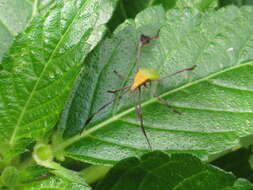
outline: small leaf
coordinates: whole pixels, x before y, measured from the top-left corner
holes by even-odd
[[[67,169],[63,167],[59,164],[51,160],[43,160],[37,155],[39,151],[38,149],[42,147],[42,145],[37,145],[37,147],[36,148],[35,146],[34,159],[36,162],[38,164],[47,168],[53,169],[49,172],[54,174],[56,174],[55,175],[65,179],[71,182],[72,182],[88,186],[84,178],[78,172]],[[45,144],[44,147],[42,148],[45,148]]]
[[[235,185],[231,188],[224,189],[227,190],[251,190],[253,189],[252,184],[248,181],[243,179],[239,179],[233,184]]]
[[[56,169],[51,172],[57,176],[61,177],[71,182],[80,184],[88,187],[88,185],[85,180],[79,173],[71,170],[65,169],[64,167],[60,167]]]
[[[6,186],[9,187],[15,187],[19,181],[19,172],[16,167],[11,166],[9,166],[5,168],[4,169],[1,174],[1,178],[0,178],[2,183]]]
[[[128,158],[117,163],[109,172],[103,180],[96,188],[96,190],[120,190],[124,189],[139,190],[207,190],[220,190],[224,189],[229,190],[242,188],[249,190],[253,188],[253,185],[246,181],[240,179],[236,180],[234,176],[230,173],[225,172],[210,165],[202,163],[196,157],[186,154],[173,154],[169,156],[161,152],[152,152],[142,156],[140,160],[136,158]]]
[[[32,183],[23,184],[20,188],[20,190],[43,190],[47,189],[60,190],[89,190],[92,188],[76,183],[74,183],[62,178],[54,176],[52,176],[42,180],[31,182]]]
[[[67,0],[65,1],[58,1],[45,16],[41,16],[34,18],[29,27],[27,27],[23,34],[19,35],[11,47],[7,57],[3,59],[3,69],[0,73],[0,125],[1,151],[7,160],[12,158],[16,154],[24,152],[26,145],[33,140],[41,139],[56,123],[73,81],[80,70],[80,66],[86,56],[100,40],[105,30],[105,24],[111,16],[116,1],[107,0],[103,1],[97,0]]]
[[[216,11],[202,13],[196,9],[176,10],[168,11],[164,24],[161,29],[160,37],[143,48],[141,66],[154,68],[160,71],[161,77],[184,68],[197,65],[195,70],[183,73],[160,82],[157,87],[156,92],[175,108],[180,111],[181,115],[176,114],[148,93],[144,94],[142,103],[144,120],[144,125],[153,148],[172,153],[176,152],[191,153],[205,160],[211,160],[240,146],[239,141],[241,137],[253,134],[253,119],[252,115],[253,109],[253,73],[252,66],[253,60],[253,7],[245,7],[239,8],[230,6]],[[82,129],[81,124],[86,117],[115,96],[106,91],[119,88],[131,84],[118,77],[112,72],[115,70],[133,78],[135,70],[134,66],[137,44],[140,33],[149,34],[156,34],[157,31],[150,31],[144,24],[148,26],[157,26],[147,22],[139,24],[143,18],[138,17],[137,22],[129,21],[120,26],[112,38],[104,40],[88,59],[86,71],[87,75],[84,75],[68,112],[77,116],[70,119],[68,129]],[[81,135],[77,135],[64,141],[58,148],[65,149],[66,156],[86,162],[105,164],[112,164],[126,157],[141,155],[149,150],[141,130],[134,110],[133,99],[134,94],[130,93],[97,115]],[[159,17],[161,11],[153,9],[147,11],[154,14],[148,19]]]
[[[32,166],[31,166],[20,169],[20,181],[23,183],[28,183],[32,181],[47,177],[49,175],[50,169],[48,168],[43,167],[38,165],[34,165]]]

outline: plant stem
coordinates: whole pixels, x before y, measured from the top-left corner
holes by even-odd
[[[91,184],[97,181],[105,176],[108,171],[109,171],[111,167],[110,166],[94,165],[92,166],[91,166],[81,171],[80,174],[84,177],[85,181],[89,184]]]
[[[38,0],[34,0],[33,7],[32,17],[35,17],[37,15],[38,7]]]
[[[154,0],[150,0],[147,7],[150,7],[154,4]]]

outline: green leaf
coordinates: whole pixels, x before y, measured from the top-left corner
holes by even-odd
[[[158,69],[162,76],[197,64],[197,68],[193,71],[182,73],[161,82],[157,89],[157,94],[161,96],[182,113],[181,115],[176,114],[148,94],[144,95],[142,104],[145,128],[154,149],[163,150],[170,153],[178,152],[191,153],[196,155],[202,159],[213,159],[240,146],[239,138],[253,133],[253,119],[252,115],[253,109],[253,72],[252,68],[253,50],[253,7],[238,8],[234,7],[229,7],[218,10],[204,13],[196,10],[172,10],[167,13],[164,25],[161,29],[159,39],[153,41],[143,49],[141,66],[146,67],[152,67]],[[69,120],[68,129],[83,128],[77,125],[83,124],[82,118],[86,119],[88,115],[113,98],[113,94],[109,94],[107,91],[125,86],[126,82],[114,75],[113,70],[132,76],[136,52],[136,47],[139,36],[138,29],[146,29],[141,33],[152,34],[139,22],[147,18],[137,17],[136,23],[129,21],[118,28],[112,39],[106,39],[93,53],[87,61],[87,68],[82,80],[76,88],[75,97],[69,107],[69,113],[77,115]],[[112,164],[125,157],[141,155],[149,150],[135,114],[133,103],[134,94],[131,93],[120,101],[120,103],[116,102],[99,114],[81,135],[78,134],[59,145],[56,149],[65,149],[67,156],[86,162],[105,164]],[[155,18],[162,10],[153,8],[143,12],[149,11],[154,14],[148,19]],[[145,22],[147,26],[153,24]]]
[[[27,167],[26,167],[19,170],[20,174],[20,180],[22,183],[26,183],[34,181],[49,175],[50,170],[51,169],[47,168],[41,166],[35,165]]]
[[[89,187],[79,184],[67,181],[66,179],[61,178],[54,176],[52,176],[46,179],[32,182],[28,184],[25,184],[20,187],[20,190],[43,190],[47,189],[60,190],[90,190],[90,187]]]
[[[72,182],[80,184],[87,186],[88,186],[85,180],[80,174],[80,173],[70,170],[66,169],[63,167],[59,165],[58,166],[55,170],[54,170],[51,172],[57,176],[61,177]]]
[[[1,152],[7,160],[14,155],[25,151],[26,144],[31,142],[31,140],[42,139],[45,134],[54,127],[73,82],[77,74],[80,70],[80,66],[86,56],[100,40],[105,30],[105,24],[111,16],[116,1],[107,0],[103,1],[97,0],[76,0],[72,1],[67,0],[56,3],[46,15],[34,18],[29,27],[27,27],[23,34],[19,35],[11,47],[7,57],[3,59],[3,69],[0,74],[0,124]]]
[[[149,190],[159,189],[160,190],[208,190],[210,189],[215,190],[231,190],[240,189],[249,190],[253,188],[253,185],[245,180],[237,179],[230,173],[225,172],[210,165],[202,163],[196,157],[186,154],[173,154],[169,156],[161,152],[152,152],[145,155],[140,159],[133,157],[121,161],[114,166],[103,180],[96,188],[96,190],[117,190],[121,189],[142,190],[142,189]]]
[[[176,3],[176,0],[132,0],[120,0],[114,13],[112,18],[108,24],[112,32],[116,27],[127,19],[130,18],[134,18],[138,13],[146,8],[150,7],[154,5],[162,5],[166,10],[170,9],[174,7]]]
[[[29,184],[35,181],[39,181],[46,178],[51,175],[54,174],[58,177],[59,177],[73,183],[80,184],[84,186],[88,186],[85,179],[83,177],[82,178],[80,173],[67,169],[58,164],[54,162],[49,162],[46,164],[45,165],[47,168],[36,165],[37,166],[32,166],[25,168],[24,168],[20,171],[20,175],[21,179],[20,180],[22,183]]]
[[[17,169],[18,168],[16,168],[12,166],[9,166],[5,168],[4,169],[1,174],[1,178],[0,179],[3,185],[9,187],[14,187],[19,181],[19,177],[20,179],[19,173]]]
[[[177,8],[193,7],[197,8],[202,11],[208,10],[208,9],[217,7],[218,5],[218,0],[193,0],[189,1],[185,0],[177,0],[176,5]]]
[[[224,189],[227,190],[252,190],[252,184],[248,181],[243,179],[239,179],[233,184],[235,185],[231,188]]]
[[[232,173],[238,177],[250,179],[253,177],[252,170],[250,167],[249,160],[251,154],[251,150],[241,149],[240,150],[233,152],[230,153],[212,162],[212,164],[224,170],[234,172]]]
[[[25,26],[30,19],[32,15],[32,5],[33,4],[28,1],[24,0],[0,0],[0,61],[1,61],[4,54],[8,49],[9,48],[14,37],[15,36],[24,29]]]

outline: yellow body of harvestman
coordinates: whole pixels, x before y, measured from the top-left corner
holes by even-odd
[[[149,81],[156,80],[160,79],[160,75],[155,69],[151,68],[140,68],[136,75],[135,75],[134,79],[134,83],[131,85],[130,90],[133,91],[137,89],[139,87],[143,85],[145,85],[145,83]]]
[[[197,66],[194,66],[189,68],[185,68],[169,75],[165,76],[161,78],[160,75],[155,69],[151,68],[139,68],[140,58],[140,51],[143,45],[144,45],[150,42],[151,40],[159,37],[159,32],[157,35],[153,36],[149,36],[141,35],[137,50],[136,62],[137,68],[137,72],[135,75],[133,79],[133,83],[129,86],[128,86],[114,90],[110,90],[107,92],[114,93],[115,93],[119,91],[123,91],[123,93],[117,96],[107,103],[102,106],[95,112],[90,115],[85,124],[86,125],[90,122],[95,115],[101,111],[106,107],[116,100],[120,98],[130,91],[134,91],[138,90],[139,94],[138,96],[138,100],[136,102],[135,107],[137,115],[140,121],[140,125],[148,145],[151,150],[153,148],[152,147],[145,130],[143,120],[143,116],[141,106],[141,88],[142,86],[146,86],[146,83],[161,80],[170,77],[182,72],[192,70]],[[175,112],[179,114],[180,114],[180,112],[173,108],[162,98],[158,96],[156,98],[164,104],[165,104],[169,107]],[[127,77],[115,71],[113,72],[119,76],[119,77],[124,78],[126,79]]]

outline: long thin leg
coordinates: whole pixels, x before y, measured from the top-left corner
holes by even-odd
[[[119,77],[125,79],[129,80],[129,78],[121,73],[118,72],[114,70],[113,72]],[[131,78],[130,80],[132,80]]]
[[[140,71],[139,70],[139,69],[140,65],[139,67],[140,63],[141,51],[142,45],[141,40],[138,44],[137,50],[136,61],[136,72]]]
[[[92,119],[93,119],[96,114],[97,114],[112,103],[116,100],[121,98],[122,97],[128,92],[129,92],[129,87],[125,89],[127,89],[127,90],[115,97],[111,100],[102,106],[96,111],[91,114],[88,118],[85,123],[85,125],[89,124]]]
[[[168,108],[172,109],[172,111],[176,113],[181,115],[182,113],[176,109],[174,108],[169,104],[168,103],[166,100],[158,96],[156,98],[162,103],[166,105]]]
[[[158,31],[156,35],[152,36],[147,36],[142,34],[140,37],[139,42],[137,48],[136,63],[136,69],[138,73],[139,70],[140,61],[141,53],[141,49],[144,45],[148,44],[151,40],[158,38],[159,36],[160,31]]]
[[[130,87],[131,86],[127,86],[125,87],[124,87],[112,90],[108,90],[107,92],[112,93],[116,93],[116,92],[124,90]]]
[[[130,78],[130,79],[126,76],[121,73],[118,72],[114,70],[113,72],[119,77],[127,80],[134,80]],[[131,86],[127,86],[113,90],[109,90],[106,92],[112,93],[116,93],[116,92],[124,90],[130,87]]]
[[[141,90],[142,89],[138,88],[138,98],[136,102],[135,108],[137,117],[138,118],[140,122],[140,126],[142,131],[144,135],[150,150],[152,150],[152,147],[147,135],[144,127],[143,116],[142,110],[140,102],[141,102]]]
[[[175,75],[180,73],[183,72],[192,70],[196,68],[196,65],[193,66],[188,68],[186,68],[182,69],[176,72],[165,76],[160,78],[160,79],[157,80],[162,80]]]
[[[159,96],[154,94],[154,91],[152,94],[152,90],[151,92],[151,96],[157,98],[161,103],[165,105],[169,108],[172,109],[173,112],[179,114],[183,114],[181,112],[174,108],[172,108],[174,107],[170,105],[166,100]],[[151,91],[151,89],[149,88],[151,88],[151,83],[150,81],[150,86],[145,85],[143,86],[150,89]]]

